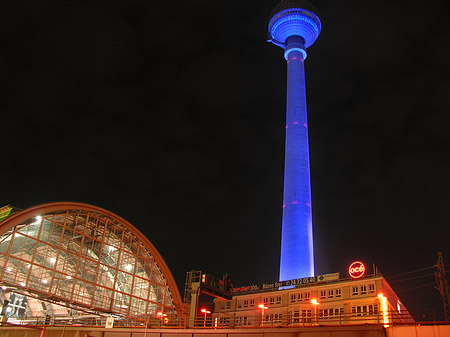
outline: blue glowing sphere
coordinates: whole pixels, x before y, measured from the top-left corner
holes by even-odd
[[[314,13],[315,9],[307,1],[295,0],[283,0],[275,7],[272,13],[268,28],[273,43],[279,45],[284,45],[288,37],[293,36],[301,36],[305,41],[305,47],[307,48],[313,44],[319,35],[321,30],[321,23],[319,17]]]

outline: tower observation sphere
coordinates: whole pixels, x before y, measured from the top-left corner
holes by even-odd
[[[272,12],[268,27],[269,33],[269,41],[284,49],[284,56],[287,62],[287,89],[286,122],[285,167],[281,251],[279,280],[283,281],[314,276],[314,259],[310,179],[309,149],[304,64],[307,54],[306,49],[315,42],[321,32],[321,22],[312,5],[306,1],[298,0],[282,0]]]

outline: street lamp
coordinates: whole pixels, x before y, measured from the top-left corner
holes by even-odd
[[[207,314],[209,314],[212,312],[204,308],[200,310],[203,314],[204,312],[204,327],[206,327],[206,318]]]
[[[157,316],[159,316],[160,322],[160,328],[164,319],[164,317],[167,317],[167,314],[160,311],[158,313],[157,311]]]
[[[259,304],[258,307],[258,308],[262,309],[262,313],[261,324],[262,328],[264,325],[264,311],[269,308],[267,306],[263,304]]]
[[[317,310],[317,306],[321,303],[317,302],[317,300],[315,299],[313,299],[309,302],[314,305],[314,307],[315,325],[318,325]]]

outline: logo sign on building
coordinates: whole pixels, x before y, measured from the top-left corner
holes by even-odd
[[[317,276],[317,281],[321,283],[324,282],[334,282],[339,281],[339,273],[333,273],[331,274],[326,274]]]
[[[359,261],[355,261],[350,265],[348,270],[349,274],[352,279],[357,279],[362,277],[365,273],[366,268],[364,264],[363,263]]]
[[[107,317],[106,321],[105,328],[113,328],[114,321],[114,317]]]

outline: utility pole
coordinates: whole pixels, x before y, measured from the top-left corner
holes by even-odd
[[[440,293],[443,303],[445,319],[446,321],[450,321],[450,300],[448,287],[448,283],[446,278],[446,274],[443,261],[442,252],[438,252],[438,259],[437,264],[433,267],[435,267],[435,276],[437,284],[436,288]]]

